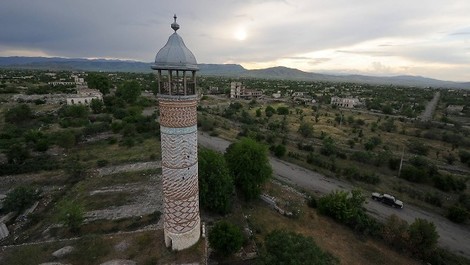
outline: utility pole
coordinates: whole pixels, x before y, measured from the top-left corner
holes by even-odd
[[[400,177],[401,172],[402,168],[404,155],[404,151],[405,147],[403,145],[401,160],[400,159],[400,164],[398,173],[398,177]]]

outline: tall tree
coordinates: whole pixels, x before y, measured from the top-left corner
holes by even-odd
[[[92,99],[90,105],[90,107],[94,114],[97,114],[102,112],[104,107],[104,103],[101,100],[97,99]]]
[[[262,186],[272,175],[272,169],[269,163],[267,149],[265,146],[249,138],[242,138],[241,140],[229,146],[225,154],[225,158],[229,167],[229,169],[234,178],[236,187],[240,190],[246,200],[251,200],[256,198],[260,195]]]
[[[108,94],[109,93],[112,86],[111,82],[108,77],[102,74],[96,73],[89,73],[86,79],[88,87],[95,89],[97,89],[104,95]]]
[[[229,212],[231,207],[231,199],[233,188],[233,181],[223,156],[217,152],[204,148],[200,148],[198,156],[199,193],[201,205],[209,210],[222,214],[225,214]]]
[[[124,100],[128,103],[134,103],[140,95],[141,93],[141,87],[140,85],[137,81],[133,80],[132,81],[128,81],[124,82],[121,86],[119,86],[116,92],[116,95]]]

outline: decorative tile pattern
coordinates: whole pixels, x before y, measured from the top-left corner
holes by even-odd
[[[162,165],[171,168],[185,168],[189,166],[197,163],[197,131],[189,134],[181,135],[177,135],[161,134],[162,160]]]
[[[186,239],[188,232],[193,231],[190,234],[199,229],[200,220],[199,211],[197,142],[197,97],[166,96],[159,98],[161,133],[162,163],[164,218],[164,226],[165,234],[171,233],[173,242],[179,246],[189,244]]]
[[[174,128],[162,126],[160,126],[160,130],[162,134],[179,135],[187,134],[197,132],[197,125],[193,125],[195,126],[179,128]]]
[[[187,101],[168,101],[159,101],[160,117],[160,123],[162,126],[174,128],[190,127],[191,126],[197,125],[197,110],[196,112],[197,105],[197,101],[193,100]]]

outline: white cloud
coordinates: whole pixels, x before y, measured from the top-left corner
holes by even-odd
[[[0,4],[0,45],[9,48],[2,50],[2,55],[44,54],[53,56],[129,58],[150,61],[166,41],[171,32],[170,25],[174,13],[178,14],[179,32],[186,44],[195,54],[199,62],[212,63],[234,62],[253,67],[265,67],[277,65],[284,65],[310,71],[342,71],[378,74],[416,74],[451,80],[469,80],[470,44],[470,2],[465,0],[418,0],[414,1],[404,0],[387,1],[367,0],[352,1],[346,0],[283,0],[217,1],[201,0],[157,1],[143,0],[138,2],[122,0],[78,1],[51,0],[45,1],[17,0],[3,0]],[[235,41],[234,34],[242,28],[247,36],[243,41]]]

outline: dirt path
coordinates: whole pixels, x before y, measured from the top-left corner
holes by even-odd
[[[440,246],[448,249],[456,253],[464,256],[470,259],[470,229],[465,226],[455,224],[441,216],[433,213],[428,212],[413,206],[405,204],[405,208],[401,210],[395,209],[369,199],[366,204],[365,207],[370,214],[382,220],[393,214],[411,223],[417,218],[426,219],[434,223],[440,236],[439,241]],[[270,157],[270,162],[273,169],[274,177],[292,185],[300,189],[319,194],[323,194],[328,193],[334,190],[350,190],[354,187],[350,184],[336,179],[328,178],[320,174],[276,158]],[[222,152],[229,146],[230,142],[216,137],[212,137],[207,134],[199,132],[198,142],[203,146],[217,151]]]
[[[419,118],[423,121],[427,121],[432,120],[432,117],[437,106],[440,96],[440,92],[438,90],[434,95],[433,99],[427,104],[425,109]]]
[[[105,167],[97,169],[98,175],[102,176],[103,175],[108,175],[123,172],[141,171],[151,169],[156,169],[161,168],[161,161],[152,161],[148,162],[138,162],[129,164],[110,166]]]

